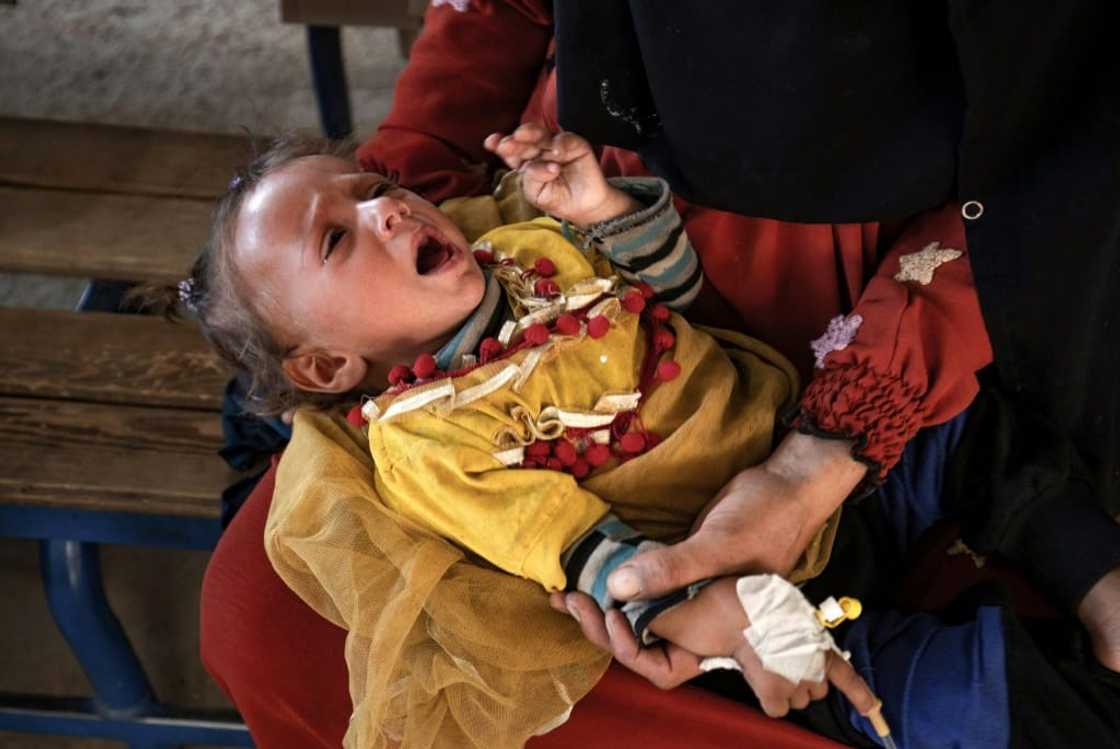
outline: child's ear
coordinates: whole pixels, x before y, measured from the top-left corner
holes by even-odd
[[[284,360],[282,364],[285,374],[294,385],[303,390],[330,393],[344,393],[356,388],[364,381],[368,372],[368,365],[362,357],[349,353],[331,353],[320,351],[290,356]]]

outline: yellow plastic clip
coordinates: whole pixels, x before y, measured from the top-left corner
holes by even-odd
[[[845,621],[857,619],[862,614],[862,604],[858,599],[849,597],[842,597],[838,600],[829,596],[815,611],[819,623],[824,627],[830,629],[835,628]]]

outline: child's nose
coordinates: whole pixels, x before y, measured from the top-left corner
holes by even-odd
[[[365,219],[378,237],[384,241],[393,237],[397,230],[403,218],[411,214],[407,204],[396,198],[388,196],[380,196],[371,200],[362,202],[359,207]]]

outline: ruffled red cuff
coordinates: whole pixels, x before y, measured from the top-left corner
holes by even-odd
[[[802,396],[800,411],[792,421],[792,426],[802,432],[819,436],[854,440],[853,457],[869,465],[868,478],[879,483],[899,460],[906,444],[920,430],[922,406],[918,390],[895,376],[884,373],[866,364],[828,366],[818,371]]]

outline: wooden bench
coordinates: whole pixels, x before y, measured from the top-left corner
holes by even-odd
[[[220,535],[220,493],[238,477],[216,453],[222,443],[219,409],[229,373],[191,323],[175,325],[149,316],[0,307],[0,534],[38,539],[50,610],[93,686],[93,698],[0,697],[0,729],[100,737],[128,741],[132,747],[189,744],[253,746],[246,730],[234,714],[202,713],[160,705],[117,619],[108,608],[101,585],[97,546],[101,542],[211,549]],[[128,280],[180,280],[205,238],[212,202],[250,150],[245,138],[0,118],[0,271]]]

